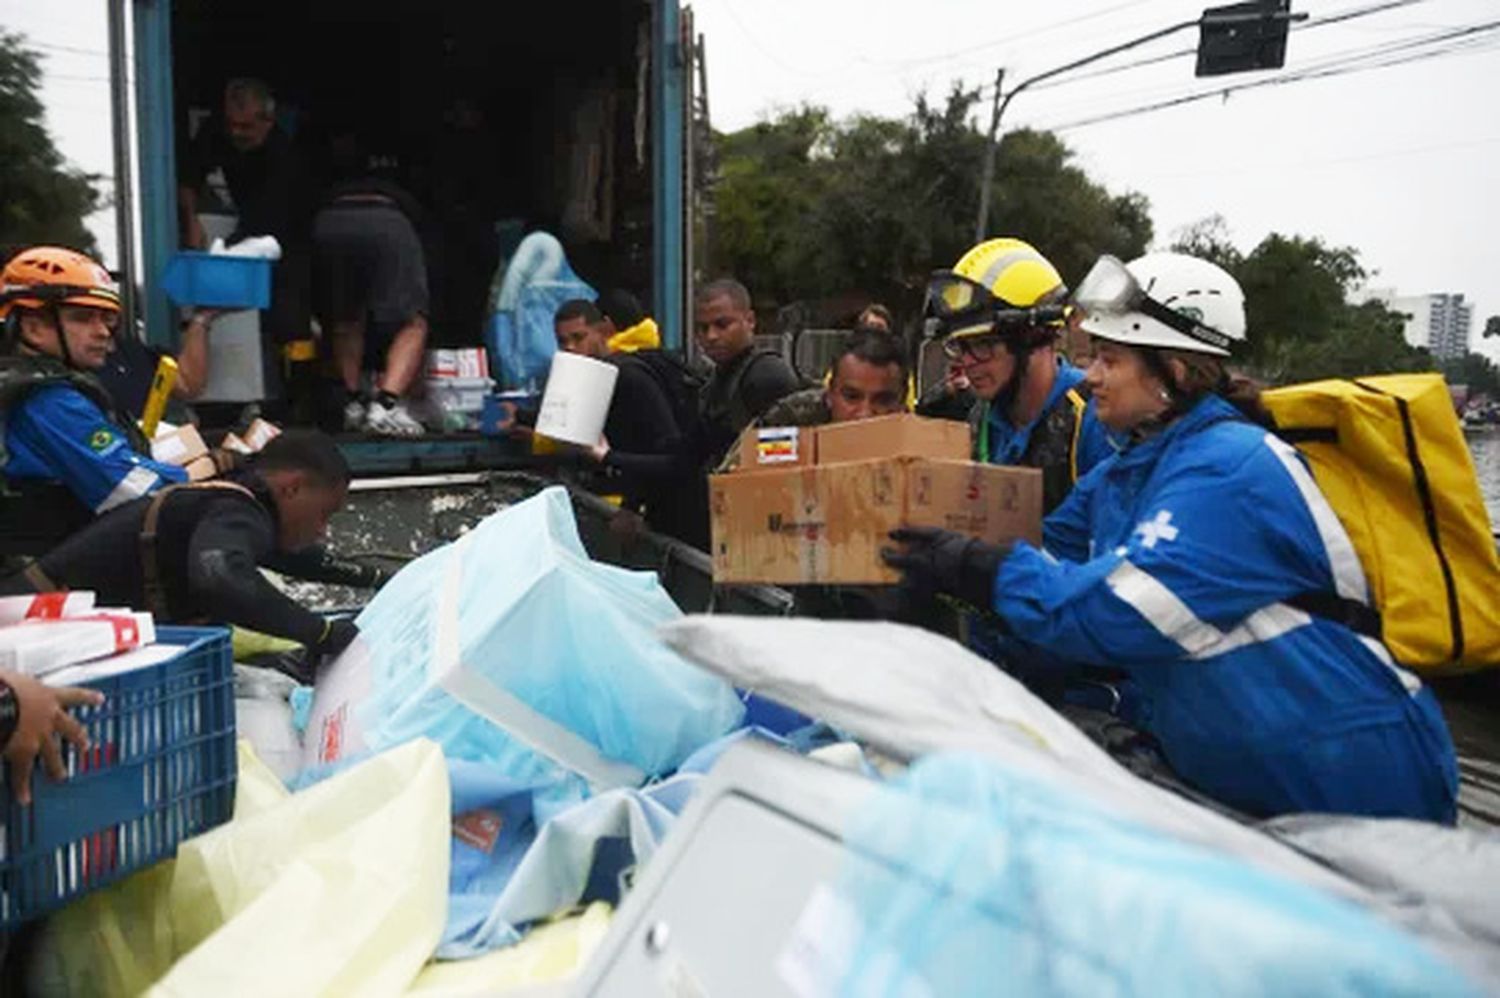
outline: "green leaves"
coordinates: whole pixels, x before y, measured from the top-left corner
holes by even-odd
[[[1408,345],[1403,337],[1404,318],[1379,302],[1351,303],[1351,293],[1368,277],[1354,248],[1328,246],[1319,239],[1271,233],[1246,256],[1235,249],[1222,216],[1211,216],[1179,232],[1171,248],[1212,260],[1235,276],[1245,293],[1249,343],[1235,361],[1270,383],[1280,383],[1432,369],[1431,356]]]
[[[951,265],[970,247],[986,138],[974,126],[978,94],[956,87],[940,106],[918,96],[912,113],[901,120],[863,115],[836,122],[822,107],[802,106],[734,134],[717,136],[720,176],[715,195],[714,270],[745,280],[764,306],[844,295],[885,300],[909,315],[918,308],[929,272]],[[992,202],[992,235],[1015,235],[1035,243],[1069,279],[1078,280],[1100,252],[1111,252],[1128,259],[1143,252],[1151,237],[1148,205],[1142,194],[1112,194],[1071,164],[1072,152],[1052,134],[1021,131],[1007,134],[1000,145]]]
[[[37,54],[26,48],[23,36],[0,30],[0,245],[24,246],[45,243],[58,244],[93,253],[96,241],[83,224],[83,219],[102,205],[102,197],[94,185],[94,178],[66,165],[45,127],[43,107],[37,96],[41,73]]]

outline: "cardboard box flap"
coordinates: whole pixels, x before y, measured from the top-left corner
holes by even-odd
[[[967,423],[950,420],[930,419],[908,413],[857,421],[825,425],[816,429],[816,463],[821,464],[899,457],[918,457],[942,460],[968,461],[971,457],[971,435]]]

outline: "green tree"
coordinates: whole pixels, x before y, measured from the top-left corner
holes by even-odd
[[[977,93],[956,87],[940,105],[919,96],[911,114],[900,120],[864,115],[837,122],[822,108],[803,106],[736,133],[717,137],[721,174],[716,193],[715,269],[740,276],[766,305],[851,292],[881,299],[912,312],[918,306],[930,272],[953,264],[970,245],[986,139],[971,124]],[[1014,234],[1032,242],[1075,282],[1102,251],[1129,258],[1143,252],[1152,235],[1147,203],[1140,194],[1112,195],[1072,163],[1072,152],[1050,133],[1023,131],[1007,134],[999,149],[992,201],[993,233]]]
[[[1248,342],[1235,358],[1255,374],[1274,383],[1430,369],[1433,365],[1427,352],[1410,347],[1403,338],[1404,317],[1378,302],[1351,303],[1351,292],[1368,277],[1354,249],[1330,246],[1318,239],[1271,233],[1247,255],[1237,251],[1222,216],[1213,216],[1177,232],[1171,249],[1206,258],[1230,271],[1245,292]]]
[[[37,96],[41,73],[39,59],[19,34],[0,31],[0,244],[19,246],[44,243],[63,245],[93,253],[96,249],[95,240],[83,224],[85,217],[102,206],[101,196],[95,185],[96,178],[67,165],[45,127],[43,106]]]
[[[1467,385],[1472,395],[1484,394],[1493,399],[1500,398],[1500,368],[1482,354],[1470,352],[1463,357],[1446,362],[1443,366],[1443,371],[1449,383]]]

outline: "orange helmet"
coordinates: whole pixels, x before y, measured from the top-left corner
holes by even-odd
[[[118,287],[100,264],[83,254],[66,248],[42,246],[24,250],[13,257],[0,272],[0,319],[5,319],[15,307],[42,308],[54,304],[69,304],[95,307],[117,313],[121,307]]]

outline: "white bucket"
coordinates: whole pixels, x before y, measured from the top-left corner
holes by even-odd
[[[614,365],[583,356],[559,351],[554,355],[535,428],[537,433],[552,439],[587,446],[597,444],[602,434],[619,371]]]

